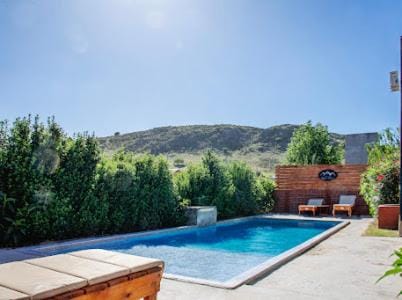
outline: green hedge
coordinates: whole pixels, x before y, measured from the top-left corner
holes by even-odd
[[[47,125],[41,124],[37,118],[33,119],[29,117],[16,120],[10,129],[5,121],[0,123],[0,246],[13,246],[36,243],[42,241],[103,234],[127,232],[175,225],[183,223],[183,212],[174,191],[173,181],[166,162],[163,158],[147,155],[135,157],[120,151],[112,157],[101,156],[98,144],[94,136],[86,134],[78,135],[72,138],[67,137],[53,119],[49,119]]]
[[[262,175],[258,176],[245,163],[236,162],[225,164],[216,157],[213,153],[209,151],[205,155],[201,163],[199,164],[190,165],[185,171],[181,172],[175,176],[175,181],[177,188],[178,195],[186,202],[192,205],[213,205],[217,206],[218,214],[218,218],[223,219],[235,217],[252,215],[258,213],[263,213],[271,211],[274,205],[274,199],[273,194],[275,186],[273,181]]]
[[[166,160],[161,157],[149,155],[134,155],[121,151],[110,157],[101,153],[96,138],[86,133],[68,137],[52,118],[46,124],[42,124],[38,118],[25,117],[17,120],[10,126],[5,122],[0,122],[0,246],[17,246],[36,243],[48,240],[60,240],[70,238],[128,232],[172,226],[184,224],[184,207],[189,204],[198,205],[217,205],[220,218],[226,218],[249,215],[270,210],[273,205],[273,182],[264,177],[258,176],[247,166],[241,163],[223,164],[210,151],[205,155],[202,164],[190,166],[173,179]]]

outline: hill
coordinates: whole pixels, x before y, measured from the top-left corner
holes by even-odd
[[[119,149],[123,149],[137,153],[144,153],[161,154],[166,155],[168,159],[171,163],[178,158],[183,159],[186,163],[199,160],[201,155],[209,148],[215,151],[226,160],[243,160],[250,164],[255,168],[264,171],[271,172],[274,166],[282,160],[287,147],[294,130],[299,126],[297,125],[285,124],[264,129],[255,127],[231,125],[203,125],[175,126],[161,127],[148,130],[99,138],[100,146],[107,152],[113,152]],[[334,143],[340,142],[344,139],[342,135],[331,133],[331,138]]]

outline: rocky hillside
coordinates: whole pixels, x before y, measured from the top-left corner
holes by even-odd
[[[284,125],[275,126],[265,129],[247,126],[225,125],[201,125],[161,127],[148,130],[119,135],[117,132],[114,136],[99,138],[101,147],[108,152],[123,148],[130,151],[138,153],[146,152],[154,154],[185,153],[195,153],[202,152],[208,149],[212,149],[218,152],[226,153],[237,152],[247,153],[252,152],[276,152],[280,153],[285,152],[293,132],[298,126],[288,124]],[[344,138],[340,134],[331,134],[333,141],[338,142]]]
[[[123,134],[116,133],[114,136],[99,138],[100,145],[105,151],[110,153],[119,149],[123,149],[137,153],[163,154],[168,160],[172,169],[182,167],[190,163],[199,161],[207,149],[213,149],[224,161],[244,161],[257,171],[273,174],[275,166],[284,161],[286,149],[294,130],[299,126],[287,124],[264,129],[254,127],[230,125],[208,125],[174,126],[156,128],[149,130]],[[331,134],[332,141],[336,143],[343,140],[343,136],[338,134]]]

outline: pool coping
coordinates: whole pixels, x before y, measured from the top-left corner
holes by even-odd
[[[351,222],[336,218],[322,218],[304,217],[293,215],[281,215],[265,214],[220,221],[216,224],[235,224],[250,219],[261,218],[290,220],[330,222],[338,222],[340,223],[311,238],[295,247],[292,248],[228,280],[223,282],[197,278],[167,273],[162,274],[164,278],[169,279],[227,289],[233,289],[245,284],[250,283],[273,271],[298,256],[305,252],[345,227]],[[88,245],[101,242],[107,242],[124,238],[139,237],[145,237],[151,235],[159,234],[199,228],[201,226],[191,225],[139,232],[100,237],[97,237],[55,242],[43,245],[37,245],[13,249],[9,251],[19,251],[25,254],[30,254],[34,257],[47,256],[46,251],[62,249],[83,245]]]

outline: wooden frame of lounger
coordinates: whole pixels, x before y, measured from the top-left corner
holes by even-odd
[[[313,198],[308,200],[307,204],[300,204],[298,207],[299,215],[303,212],[312,212],[313,214],[313,216],[315,216],[317,211],[321,208],[326,208],[330,207],[327,205],[323,205],[324,199],[322,198]],[[322,203],[320,204],[313,204],[315,203]]]
[[[75,290],[56,296],[48,298],[47,299],[52,299],[63,300],[68,299],[85,300],[102,299],[100,300],[115,299],[120,299],[135,300],[139,299],[150,300],[157,300],[157,294],[160,289],[160,283],[163,270],[159,267],[155,267],[148,270],[138,272],[101,283]]]
[[[348,216],[351,217],[352,215],[353,209],[355,205],[356,197],[355,195],[340,195],[339,202],[338,204],[334,204],[333,207],[332,213],[334,217],[336,216],[336,212],[339,211],[343,212],[347,212]]]

